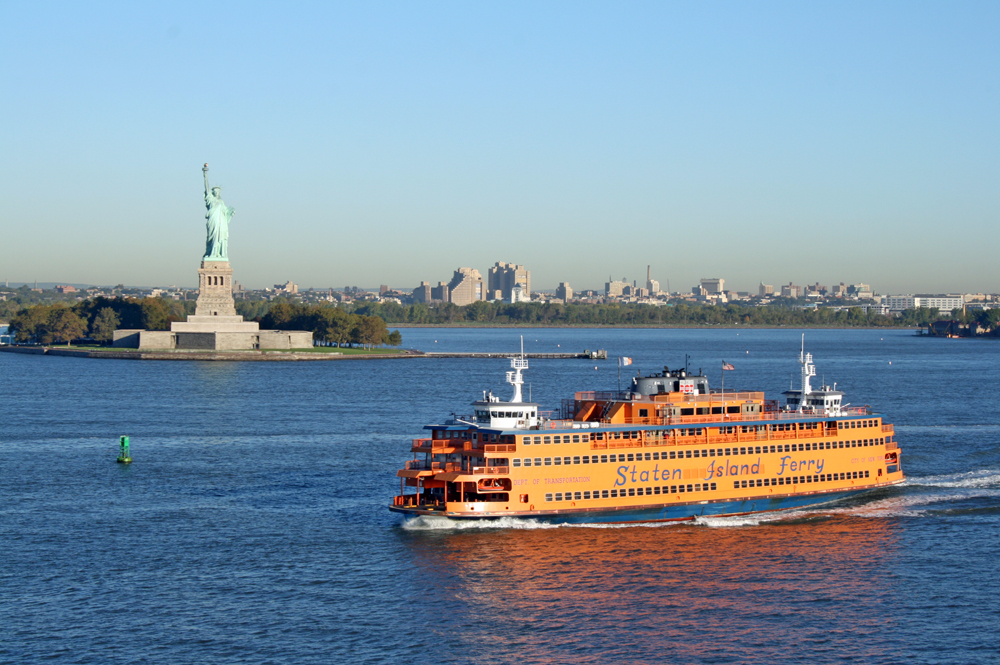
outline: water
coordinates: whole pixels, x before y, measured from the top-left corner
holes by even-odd
[[[988,341],[920,339],[904,331],[808,331],[819,374],[846,391],[849,403],[872,405],[896,426],[909,483],[841,504],[779,516],[699,520],[692,524],[552,528],[523,521],[455,526],[427,520],[404,522],[384,508],[399,487],[395,474],[424,423],[460,412],[485,388],[504,393],[505,361],[460,359],[291,363],[135,362],[0,354],[4,390],[0,442],[0,662],[133,663],[507,663],[511,662],[596,663],[1000,662],[998,571],[1000,508],[1000,420],[998,414],[1000,347]],[[525,330],[527,351],[574,351],[599,348],[635,359],[627,373],[684,365],[684,353],[718,385],[722,359],[737,367],[726,375],[726,387],[782,391],[797,372],[798,330],[578,330]],[[618,379],[615,361],[537,360],[527,374],[534,400],[554,409],[576,389],[614,389]],[[404,330],[405,344],[428,351],[515,350],[517,330]],[[119,434],[132,436],[132,466],[114,464]]]

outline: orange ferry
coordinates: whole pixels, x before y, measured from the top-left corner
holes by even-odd
[[[431,437],[412,440],[413,460],[397,473],[402,485],[389,510],[407,515],[440,516],[455,519],[533,518],[555,523],[608,523],[691,520],[699,516],[741,515],[798,508],[835,500],[904,481],[893,427],[867,408],[841,405],[844,393],[825,385],[815,390],[809,383],[815,372],[812,355],[800,353],[801,389],[786,391],[783,408],[760,392],[710,390],[707,377],[680,369],[633,378],[630,389],[620,392],[577,392],[572,400],[563,400],[560,417],[544,417],[536,403],[522,401],[523,371],[529,367],[524,356],[512,358],[507,378],[514,395],[506,402],[485,391],[482,399],[473,403],[474,414],[426,427]]]

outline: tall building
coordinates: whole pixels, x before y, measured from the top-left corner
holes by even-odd
[[[563,300],[563,302],[567,302],[573,298],[573,290],[569,284],[561,281],[555,292],[556,298]]]
[[[965,302],[963,295],[943,295],[919,294],[917,295],[906,295],[886,296],[882,303],[891,312],[899,312],[907,309],[930,308],[936,308],[942,312],[950,312],[956,309],[963,309]]]
[[[781,297],[798,298],[802,296],[802,287],[791,282],[787,285],[782,285],[780,293]]]
[[[415,302],[424,303],[429,303],[432,299],[432,294],[431,292],[432,288],[428,281],[422,281],[418,287],[413,290],[413,298]]]
[[[629,288],[630,286],[623,276],[622,281],[613,281],[609,275],[609,282],[606,283],[605,288],[605,295],[610,297],[623,296],[625,289]]]
[[[660,291],[659,287],[659,283],[655,280],[651,280],[651,266],[647,265],[647,273],[646,288],[651,295],[656,295]]]
[[[763,297],[772,296],[774,293],[774,289],[773,285],[768,285],[761,282],[758,289],[758,296]]]
[[[530,272],[522,265],[517,265],[512,263],[496,262],[494,266],[488,270],[488,292],[490,298],[510,301],[514,286],[520,285],[523,297],[530,297]]]
[[[448,285],[443,282],[439,282],[437,286],[431,288],[431,301],[450,302],[450,294]]]
[[[484,285],[482,277],[478,270],[461,266],[454,273],[452,280],[447,286],[450,296],[450,302],[460,306],[468,305],[473,302],[485,299]]]
[[[704,278],[700,280],[700,287],[705,290],[705,295],[715,295],[723,293],[724,289],[724,279],[716,278],[710,278],[706,279]]]

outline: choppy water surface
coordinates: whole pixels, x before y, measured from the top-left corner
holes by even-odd
[[[0,434],[0,662],[149,663],[531,662],[608,663],[998,662],[1000,519],[1000,348],[993,342],[920,339],[902,331],[813,331],[806,334],[821,375],[847,392],[851,404],[870,404],[895,424],[909,483],[848,502],[780,516],[700,520],[692,524],[554,528],[514,519],[489,525],[420,520],[404,522],[384,508],[400,485],[394,475],[423,424],[467,408],[483,388],[501,391],[505,362],[492,360],[411,360],[293,364],[112,361],[0,354],[0,378],[5,386]],[[528,330],[526,351],[568,351],[601,348],[633,358],[642,372],[683,365],[686,352],[717,386],[722,359],[738,368],[726,374],[726,387],[782,391],[797,372],[797,331]],[[615,362],[539,361],[527,372],[534,400],[555,409],[574,390],[615,388]],[[404,330],[405,344],[426,350],[515,350],[519,338],[515,330]],[[118,434],[131,435],[134,463],[129,468],[113,463]]]

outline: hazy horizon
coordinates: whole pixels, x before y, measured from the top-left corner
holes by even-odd
[[[534,290],[551,290],[564,280],[576,290],[603,288],[608,275],[644,283],[647,263],[663,289],[686,290],[704,277],[723,277],[729,289],[754,292],[758,284],[865,282],[881,293],[1000,292],[1000,277],[992,272],[1000,213],[998,101],[1000,9],[995,3],[639,3],[267,5],[181,2],[169,6],[8,4],[0,31],[4,160],[0,164],[1,278],[21,282],[194,286],[205,235],[201,165],[234,209],[229,254],[238,281],[253,289],[292,280],[300,285],[389,285],[398,289],[447,280],[459,265],[485,271],[498,260],[526,265]]]

